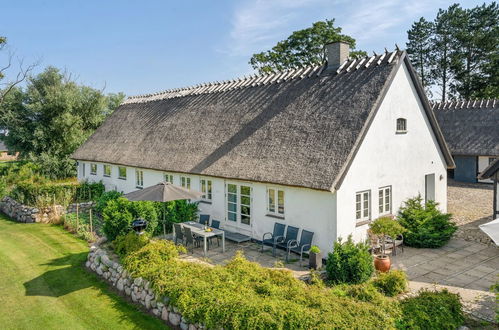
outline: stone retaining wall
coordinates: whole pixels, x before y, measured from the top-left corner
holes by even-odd
[[[52,207],[39,208],[28,206],[20,203],[9,197],[4,197],[0,202],[0,211],[19,222],[28,223],[39,222],[46,223],[51,221],[52,219],[57,218],[66,213],[76,213],[76,204],[70,204],[66,209],[60,205],[50,206]],[[91,209],[93,205],[93,202],[88,202],[84,203],[79,203],[79,212],[85,212]]]
[[[98,246],[92,246],[87,258],[86,267],[96,273],[108,282],[124,295],[130,297],[133,303],[142,306],[152,314],[158,318],[162,319],[167,325],[186,330],[206,329],[203,325],[190,323],[183,317],[176,307],[168,305],[169,299],[166,297],[158,297],[152,290],[149,282],[140,278],[132,278],[119,262],[117,256]]]

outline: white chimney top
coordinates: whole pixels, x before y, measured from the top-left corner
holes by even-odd
[[[349,44],[344,42],[335,42],[326,44],[327,69],[336,69],[340,67],[343,63],[349,56]]]

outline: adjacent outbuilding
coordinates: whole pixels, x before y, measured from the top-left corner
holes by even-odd
[[[491,180],[494,186],[493,205],[492,209],[493,219],[499,219],[499,158],[493,162],[479,175],[478,179],[483,180]],[[499,241],[495,242],[499,244]]]

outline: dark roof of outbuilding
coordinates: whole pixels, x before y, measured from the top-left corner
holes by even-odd
[[[447,143],[453,155],[492,156],[499,156],[499,100],[476,100],[472,101],[453,101],[441,103],[434,103],[432,106]]]
[[[479,180],[487,179],[491,178],[495,173],[499,171],[499,158],[493,162],[486,168],[482,171],[478,177]]]
[[[358,60],[349,60],[336,70],[329,70],[326,66],[308,67],[274,74],[250,76],[246,78],[170,90],[161,93],[131,97],[120,106],[73,155],[74,159],[102,162],[143,168],[297,186],[323,190],[338,189],[344,176],[398,68],[403,61],[412,69],[405,53],[399,50]],[[454,165],[424,94],[420,94],[433,127],[449,166]]]

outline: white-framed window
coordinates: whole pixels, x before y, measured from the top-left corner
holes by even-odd
[[[173,184],[174,177],[173,174],[165,173],[164,174],[164,181]]]
[[[227,192],[227,220],[240,224],[244,225],[251,226],[251,215],[252,193],[252,188],[249,186],[228,183],[226,186]]]
[[[279,189],[271,187],[270,186],[267,190],[267,197],[268,195],[267,204],[267,210],[268,214],[284,217],[284,201],[285,195],[284,190]]]
[[[144,179],[143,171],[141,170],[136,169],[136,187],[139,188],[143,188],[143,184],[144,180],[143,177]]]
[[[212,199],[212,181],[207,179],[202,178],[201,180],[200,178],[200,183],[201,191],[204,195],[203,194],[202,199],[209,201],[213,200]]]
[[[182,176],[181,177],[181,186],[187,189],[191,189],[191,179],[190,177]]]
[[[90,174],[92,175],[96,175],[97,173],[97,164],[92,163],[90,166]]]
[[[407,132],[407,120],[404,118],[398,118],[396,122],[396,132],[399,133],[403,133]]]
[[[359,221],[365,221],[370,219],[370,190],[366,190],[368,191],[364,191],[358,192],[356,194],[356,220]]]
[[[110,177],[111,175],[111,165],[103,165],[103,172],[105,177]]]
[[[127,171],[126,167],[120,167],[122,166],[118,167],[118,178],[124,180],[128,179],[127,178]]]
[[[391,190],[391,186],[387,186],[379,188],[378,193],[378,198],[379,214],[382,215],[390,214],[391,212],[392,197]]]

